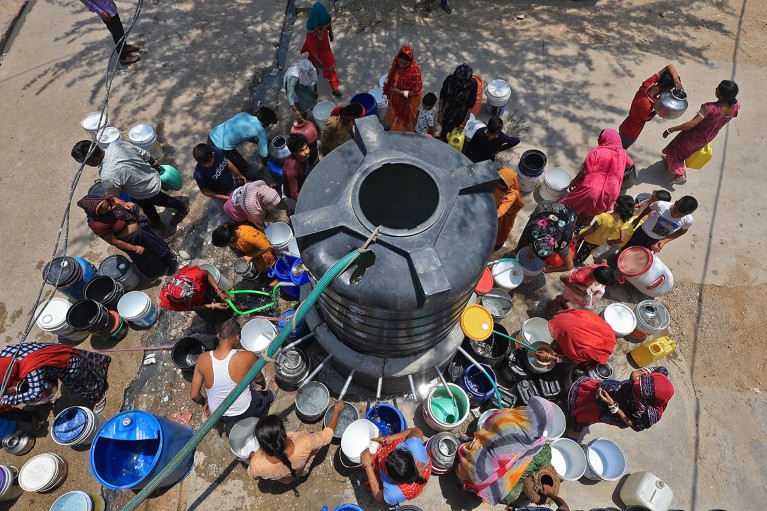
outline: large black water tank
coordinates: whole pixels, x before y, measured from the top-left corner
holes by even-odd
[[[491,162],[475,164],[448,145],[434,139],[411,133],[384,132],[376,118],[371,116],[355,121],[356,138],[334,150],[311,171],[302,189],[292,222],[303,261],[313,278],[318,279],[338,260],[361,245],[378,225],[381,231],[361,267],[374,263],[365,269],[353,267],[336,279],[318,301],[318,308],[329,327],[340,340],[358,352],[387,356],[408,355],[429,349],[444,338],[459,318],[492,252],[498,223],[492,194],[498,182],[498,174]]]

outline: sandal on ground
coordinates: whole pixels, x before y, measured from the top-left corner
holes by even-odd
[[[190,210],[187,206],[187,208],[176,211],[171,220],[171,225],[174,226],[178,225],[190,212]]]
[[[669,180],[669,184],[680,184],[685,183],[687,179],[686,175],[681,175],[683,176],[678,176]]]
[[[130,44],[125,44],[124,49],[125,53],[132,53],[140,51],[141,48],[137,46]]]
[[[123,65],[129,65],[133,63],[137,62],[141,59],[139,55],[129,54],[131,55],[127,55],[124,57],[120,58],[120,63]]]

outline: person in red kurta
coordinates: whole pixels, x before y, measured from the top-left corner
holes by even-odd
[[[385,120],[391,127],[391,131],[403,131],[414,132],[418,113],[418,107],[421,101],[423,87],[420,67],[414,59],[413,50],[408,46],[402,46],[395,57],[384,86],[384,93],[390,101]]]
[[[333,41],[333,33],[331,23],[331,16],[320,2],[315,2],[306,24],[307,34],[300,53],[308,53],[308,58],[317,69],[322,72],[323,77],[329,81],[334,96],[341,98],[342,94],[339,89],[339,80],[336,71],[336,63],[329,43]]]
[[[548,323],[549,330],[555,342],[551,347],[574,363],[589,362],[595,362],[599,364],[606,364],[615,347],[616,343],[616,335],[608,323],[598,315],[589,311],[578,309],[569,309],[557,313]]]

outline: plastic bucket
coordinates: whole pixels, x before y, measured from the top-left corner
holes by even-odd
[[[561,408],[557,405],[553,403],[554,413],[552,423],[543,433],[549,443],[553,442],[560,438],[565,433],[566,427],[566,418]]]
[[[523,278],[523,283],[528,283],[535,279],[540,274],[543,272],[545,266],[545,262],[536,256],[534,251],[527,247],[522,247],[517,253],[517,259],[522,267],[524,277]]]
[[[494,319],[502,319],[510,313],[513,303],[510,295],[505,290],[498,288],[493,288],[480,298],[480,304],[490,312]]]
[[[527,194],[532,193],[536,189],[543,178],[543,174],[533,177],[528,176],[520,172],[517,173],[519,187],[521,194]]]
[[[472,407],[478,406],[486,402],[493,396],[494,392],[493,380],[497,383],[497,378],[492,368],[486,364],[481,364],[489,374],[493,381],[489,380],[486,375],[479,370],[476,366],[472,364],[466,369],[460,382],[461,386],[466,392],[469,398]]]
[[[326,411],[329,404],[329,391],[325,385],[316,381],[310,381],[301,386],[296,394],[295,401],[296,415],[304,422],[314,422],[322,418]]]
[[[18,484],[18,472],[17,468],[12,466],[0,465],[0,502],[5,502],[17,499],[24,491]]]
[[[520,334],[523,340],[529,344],[540,341],[550,344],[554,341],[548,327],[548,321],[543,318],[537,317],[533,317],[525,321],[521,327]]]
[[[269,346],[272,341],[277,335],[277,331],[270,321],[263,319],[255,318],[247,322],[243,327],[241,331],[241,338],[240,343],[244,349],[258,354],[264,352]]]
[[[503,336],[493,333],[484,341],[478,341],[470,340],[470,344],[475,359],[480,362],[494,368],[503,362],[508,355],[511,345],[511,341]],[[508,334],[506,328],[499,324],[495,324],[493,329],[501,333]]]
[[[369,449],[372,455],[376,452],[379,445],[377,442],[373,442],[372,438],[379,436],[379,431],[376,425],[367,419],[358,419],[350,424],[343,433],[341,440],[341,449],[343,453],[352,463],[359,464],[361,454],[365,449]]]
[[[597,481],[615,481],[621,478],[625,474],[627,466],[626,457],[624,451],[617,443],[610,439],[606,438],[598,438],[590,442],[585,449],[585,454],[587,466],[584,476],[589,479]]]
[[[471,111],[472,115],[477,116],[481,108],[482,101],[485,89],[481,77],[475,74],[472,75],[477,84],[477,93],[474,106],[473,106]]]
[[[212,275],[214,280],[222,291],[227,292],[231,290],[232,286],[228,279],[212,264],[205,263],[197,266],[201,269],[205,270]]]
[[[267,167],[272,175],[278,183],[282,183],[282,163],[269,158],[267,161]]]
[[[406,421],[402,413],[394,406],[387,403],[381,402],[369,409],[364,418],[374,423],[378,428],[382,435],[389,435],[398,433],[406,429]]]
[[[580,479],[584,474],[587,468],[586,456],[581,446],[571,439],[561,438],[551,444],[552,465],[560,478],[566,481],[574,481]]]
[[[673,289],[674,279],[670,270],[661,260],[658,256],[645,247],[633,246],[623,250],[619,256],[617,265],[619,270],[633,286],[646,295],[655,297],[664,295]]]
[[[162,190],[171,191],[180,191],[183,185],[183,176],[175,167],[166,164],[159,167],[158,172],[160,176]]]
[[[376,115],[377,111],[377,102],[375,97],[369,93],[359,93],[351,98],[350,103],[357,103],[362,105],[365,111],[365,116]]]
[[[85,407],[77,406],[64,409],[56,416],[51,427],[51,437],[56,444],[64,446],[69,446],[90,444],[95,436],[97,431],[103,424],[105,420],[102,416]]]
[[[230,449],[236,458],[242,461],[246,461],[251,453],[258,450],[260,446],[255,436],[255,428],[259,420],[257,417],[249,417],[234,424],[228,436]]]
[[[27,461],[19,472],[18,477],[18,484],[24,491],[33,492],[46,492],[52,490],[61,484],[66,479],[67,473],[67,464],[65,460],[59,456],[53,453],[45,453],[33,457]]]
[[[498,287],[509,290],[514,289],[523,283],[524,277],[524,273],[520,264],[514,261],[501,261],[493,266],[492,272],[495,283]]]
[[[171,353],[171,357],[175,365],[182,370],[189,370],[193,369],[200,355],[207,350],[204,344],[198,339],[194,337],[184,337],[175,343]]]
[[[295,237],[290,240],[286,253],[300,258],[300,254],[296,238]]]
[[[371,89],[368,93],[373,96],[377,104],[376,113],[380,121],[384,120],[388,106],[388,99],[384,93],[382,87]]]
[[[98,275],[98,273],[94,265],[82,258],[74,256],[55,257],[43,268],[43,279],[50,285],[54,286],[58,285],[58,290],[69,297],[74,300],[79,300],[83,298],[83,294],[84,288],[87,283]]]
[[[119,315],[130,323],[140,328],[149,327],[158,319],[159,311],[157,307],[153,305],[149,297],[144,293],[140,291],[132,291],[127,293],[119,300],[117,308]]]
[[[91,112],[86,114],[81,121],[81,126],[89,135],[94,136],[101,129],[109,126],[109,119],[107,113],[102,114],[101,112]]]
[[[156,160],[164,154],[158,140],[156,133],[152,126],[145,124],[138,124],[129,130],[128,137],[131,143],[145,150]]]
[[[485,92],[487,103],[487,111],[492,116],[499,116],[503,114],[511,96],[511,89],[508,83],[504,80],[496,79],[489,83],[485,88]]]
[[[108,334],[102,334],[102,337],[114,341],[118,341],[123,339],[128,334],[129,328],[128,323],[115,311],[109,311],[111,317],[110,324],[112,326]]]
[[[16,421],[4,420],[0,419],[0,442],[4,440],[7,437],[11,435],[15,432],[16,426]]]
[[[76,331],[98,334],[108,334],[111,329],[109,324],[110,318],[108,310],[101,304],[93,300],[81,300],[72,305],[67,312],[67,323]]]
[[[82,491],[72,491],[59,496],[51,507],[49,511],[104,511],[104,503],[100,495],[92,495]]]
[[[280,318],[284,318],[276,322],[276,328],[277,332],[281,332],[285,327],[289,328],[291,332],[287,338],[291,340],[294,340],[302,336],[306,329],[306,324],[304,320],[298,321],[294,330],[293,325],[293,317],[296,311],[295,309],[290,309],[281,314]]]
[[[543,200],[558,201],[567,193],[567,189],[570,185],[572,178],[567,171],[559,167],[554,167],[545,172],[542,184],[539,190],[540,195]]]
[[[624,337],[630,334],[636,329],[637,321],[633,310],[624,304],[620,303],[614,303],[607,306],[601,313],[602,318],[608,323],[615,333],[617,337]]]
[[[104,259],[99,266],[98,270],[98,274],[110,277],[122,285],[125,292],[130,291],[136,288],[141,283],[141,275],[131,261],[123,255],[113,255]]]
[[[86,286],[84,292],[85,298],[96,301],[109,309],[116,310],[117,304],[124,294],[124,290],[121,284],[108,276],[98,276],[89,282]]]
[[[489,418],[494,414],[501,410],[497,408],[490,408],[484,412],[479,416],[476,429],[479,430],[483,429],[484,425]]]
[[[323,129],[332,111],[336,106],[334,103],[326,101],[317,103],[312,110],[312,115],[318,126],[320,133]]]
[[[67,313],[72,304],[63,298],[54,297],[46,304],[40,304],[37,308],[35,314],[37,316],[36,325],[42,330],[63,339],[74,341],[80,341],[88,337],[89,332],[83,331],[79,332],[73,329],[67,322]]]
[[[92,444],[90,455],[90,464],[92,472],[99,483],[109,489],[120,490],[135,488],[142,488],[158,474],[181,450],[193,435],[191,428],[141,410],[128,410],[114,416],[102,426]],[[159,487],[169,487],[184,479],[193,468],[194,452],[191,452],[178,467],[163,480]]]
[[[388,73],[380,76],[378,83],[379,88],[383,89],[385,85],[385,83],[388,77]]]
[[[120,132],[117,128],[111,127],[106,127],[99,130],[97,139],[97,143],[100,148],[105,150],[111,143],[115,141],[120,139]]]
[[[518,169],[518,178],[520,173],[521,174],[529,178],[535,178],[543,175],[547,161],[547,156],[542,152],[534,149],[525,151],[520,158]]]
[[[292,298],[298,298],[300,294],[300,290],[298,286],[294,284],[291,270],[298,260],[297,258],[286,254],[284,254],[277,259],[273,267],[269,269],[267,273],[270,278],[276,277],[279,282],[289,284],[281,288],[286,295]]]
[[[277,222],[266,226],[265,234],[272,246],[272,249],[276,252],[283,252],[287,250],[291,240],[294,238],[293,233],[289,225],[283,222]]]
[[[448,383],[455,399],[458,409],[456,411],[449,394],[444,386],[439,386],[432,389],[424,402],[422,407],[424,418],[429,427],[436,431],[449,431],[456,428],[462,424],[468,416],[470,410],[469,399],[465,391],[457,385]],[[446,422],[452,417],[454,422]]]

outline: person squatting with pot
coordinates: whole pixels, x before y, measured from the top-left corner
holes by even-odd
[[[194,311],[201,319],[210,324],[216,325],[232,317],[233,311],[226,302],[229,297],[218,285],[213,277],[208,271],[197,266],[184,266],[177,271],[175,275],[167,280],[159,294],[160,306],[168,310],[177,311]]]
[[[228,395],[242,380],[259,359],[255,353],[245,350],[239,350],[241,331],[239,323],[234,319],[229,319],[220,326],[217,333],[217,345],[214,350],[202,354],[196,362],[190,390],[190,399],[201,406],[206,419],[217,410]],[[259,391],[253,384],[262,389],[266,389],[266,379],[260,371],[252,383],[250,389],[242,392],[218,421],[225,424],[232,424],[250,417],[260,417],[266,414],[275,397],[271,390]],[[201,392],[204,386],[205,394]]]

